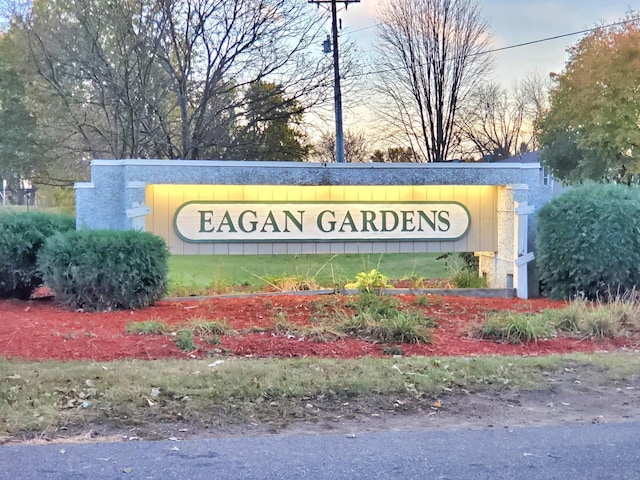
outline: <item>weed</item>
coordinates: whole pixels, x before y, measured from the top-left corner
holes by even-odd
[[[430,304],[429,297],[426,295],[417,295],[413,303],[415,306],[419,306],[424,307],[429,305]]]
[[[188,329],[184,329],[177,332],[177,336],[175,340],[176,346],[181,350],[185,352],[191,352],[197,349],[196,345],[194,341],[194,335],[192,330]]]
[[[614,338],[627,336],[628,334],[640,331],[640,304],[625,298],[618,298],[608,303],[594,303],[583,300],[574,300],[568,307],[558,310],[551,310],[544,312],[558,329],[578,338]]]
[[[362,292],[371,293],[387,288],[393,288],[389,283],[389,277],[383,274],[376,269],[373,269],[368,272],[361,272],[357,274],[354,281],[345,285],[345,289],[356,289]]]
[[[431,341],[430,333],[427,326],[424,325],[422,315],[418,312],[409,313],[397,311],[391,316],[377,316],[371,312],[362,312],[344,320],[337,326],[340,331],[368,341],[379,342],[426,343]]]
[[[487,288],[487,282],[486,278],[478,276],[476,272],[466,268],[455,270],[453,275],[452,280],[456,288]]]
[[[266,283],[276,291],[306,291],[318,289],[319,287],[314,277],[307,277],[299,275],[268,275],[264,277],[257,277]]]
[[[209,284],[206,289],[207,290],[207,294],[212,295],[216,295],[225,294],[231,292],[232,288],[228,281],[220,278],[213,279]]]
[[[233,336],[237,334],[237,331],[232,328],[225,320],[209,320],[194,318],[189,321],[190,326],[193,330],[194,334],[202,336],[211,335],[220,335]]]
[[[488,313],[484,321],[480,324],[472,327],[472,334],[480,337],[514,344],[525,343],[542,339],[549,339],[555,337],[556,331],[552,323],[544,315],[525,313],[517,313],[506,311]]]
[[[217,335],[208,335],[203,337],[203,340],[206,344],[211,345],[219,345],[221,344],[221,340],[219,336]]]
[[[289,334],[295,330],[295,326],[290,322],[287,312],[283,311],[278,311],[275,315],[272,320],[274,329],[276,333],[281,334]]]
[[[391,316],[398,312],[399,301],[394,297],[388,296],[380,296],[370,293],[362,293],[353,299],[350,299],[345,306],[355,309],[357,313],[370,313],[377,317],[386,317]]]
[[[164,322],[159,320],[146,320],[148,321],[136,322],[131,322],[126,325],[125,330],[126,334],[154,335],[161,335],[167,332],[169,329],[168,325]]]
[[[393,356],[400,356],[404,355],[404,351],[401,346],[395,345],[389,345],[391,346],[387,346],[383,347],[383,353]]]

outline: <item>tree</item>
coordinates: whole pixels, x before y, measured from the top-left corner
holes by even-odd
[[[345,158],[346,162],[355,163],[359,163],[371,161],[369,153],[368,141],[362,132],[347,129],[344,133],[344,144]],[[315,147],[315,154],[319,161],[328,163],[336,161],[335,137],[333,133],[324,132]]]
[[[404,163],[415,162],[415,156],[411,148],[406,147],[388,147],[386,152],[379,149],[377,149],[371,154],[370,161],[374,162],[395,163]]]
[[[281,85],[268,82],[257,82],[249,86],[245,99],[246,112],[243,117],[246,123],[238,128],[237,138],[229,156],[235,158],[253,160],[276,160],[303,161],[309,153],[310,146],[306,144],[303,132],[295,126],[302,121],[302,109],[296,100],[288,99]]]
[[[377,60],[381,74],[376,87],[383,97],[384,106],[382,112],[390,124],[419,157],[428,162],[445,162],[459,140],[456,121],[459,108],[478,79],[489,73],[490,57],[483,54],[487,47],[489,37],[487,24],[482,20],[479,6],[475,0],[394,0],[387,5],[382,12],[378,34],[379,40]]]
[[[525,104],[523,98],[513,95],[496,83],[488,83],[483,85],[471,95],[469,100],[462,112],[460,124],[464,138],[469,140],[474,146],[482,158],[490,157],[496,160],[508,158],[515,154],[523,140],[523,125],[525,113]]]
[[[7,37],[0,37],[0,126],[0,180],[17,180],[30,174],[34,168],[35,160],[39,152],[36,143],[37,127],[35,118],[30,113],[24,101],[25,95],[24,83],[18,74],[12,67]]]
[[[38,0],[29,14],[16,19],[15,23],[25,32],[43,100],[54,105],[57,116],[47,122],[78,156],[94,158],[224,158],[236,147],[236,127],[248,124],[242,117],[248,110],[244,94],[256,83],[272,80],[283,88],[273,90],[273,96],[287,102],[295,100],[303,110],[322,98],[323,85],[330,74],[330,64],[309,50],[316,50],[322,30],[314,21],[306,4],[293,0],[161,0]]]
[[[541,122],[541,159],[546,168],[557,178],[567,183],[579,182],[585,180],[632,182],[640,172],[640,90],[638,86],[638,72],[640,68],[640,18],[629,12],[625,22],[609,28],[601,27],[586,36],[569,50],[569,58],[562,73],[554,76],[555,84],[550,96],[550,109]]]

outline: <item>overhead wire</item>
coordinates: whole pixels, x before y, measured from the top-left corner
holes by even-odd
[[[557,35],[515,44],[481,51],[468,56],[477,56],[486,55],[503,51],[527,46],[542,43],[559,39],[593,32],[600,29],[604,29],[622,25],[640,20],[640,15],[632,18],[625,20],[578,31]],[[390,68],[352,74],[349,76],[360,77],[385,73],[402,70],[402,66]],[[383,24],[379,22],[375,24],[354,30],[346,30],[350,34],[376,27]]]

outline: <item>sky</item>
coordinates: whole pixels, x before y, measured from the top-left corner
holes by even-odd
[[[603,23],[612,23],[622,19],[631,7],[630,0],[478,0],[493,37],[493,48],[500,48],[588,29]],[[578,42],[582,35],[576,35],[494,53],[495,64],[494,79],[507,87],[536,71],[546,75],[552,72],[561,72],[568,57],[566,49]],[[343,26],[342,35],[356,44],[366,58],[376,41],[374,25],[378,22],[376,14],[389,0],[361,0],[360,3],[351,3],[347,10],[339,13]],[[345,127],[353,128],[359,116],[352,111],[345,116]],[[639,6],[635,4],[635,10],[640,10]],[[331,23],[327,22],[327,31]]]

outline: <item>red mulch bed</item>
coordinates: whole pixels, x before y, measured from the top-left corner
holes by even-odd
[[[386,345],[351,339],[320,342],[313,339],[276,334],[273,330],[273,318],[279,312],[286,312],[290,322],[301,325],[312,325],[311,316],[317,313],[318,306],[333,302],[344,303],[344,297],[275,295],[244,298],[216,298],[200,301],[161,301],[156,305],[142,310],[95,313],[76,312],[63,309],[50,299],[28,301],[0,300],[0,357],[39,360],[49,359],[64,360],[92,359],[102,361],[126,358],[150,359],[171,358],[205,358],[217,354],[258,357],[326,357],[355,358],[365,356],[388,356],[382,351]],[[525,300],[430,296],[429,305],[422,307],[413,306],[414,295],[400,295],[399,299],[403,305],[418,308],[436,319],[438,327],[433,330],[433,344],[401,345],[405,355],[437,356],[504,355],[545,355],[555,353],[614,350],[629,346],[637,346],[637,338],[612,341],[582,341],[561,336],[554,339],[521,345],[512,345],[471,338],[465,333],[471,323],[482,319],[487,311],[504,310],[536,312],[549,308],[561,308],[565,303],[539,299]],[[190,319],[224,320],[237,331],[261,327],[270,331],[258,333],[245,333],[235,336],[220,336],[220,345],[210,345],[196,338],[198,349],[187,354],[177,348],[172,335],[136,335],[124,333],[127,323],[149,320],[160,320],[179,327]]]

